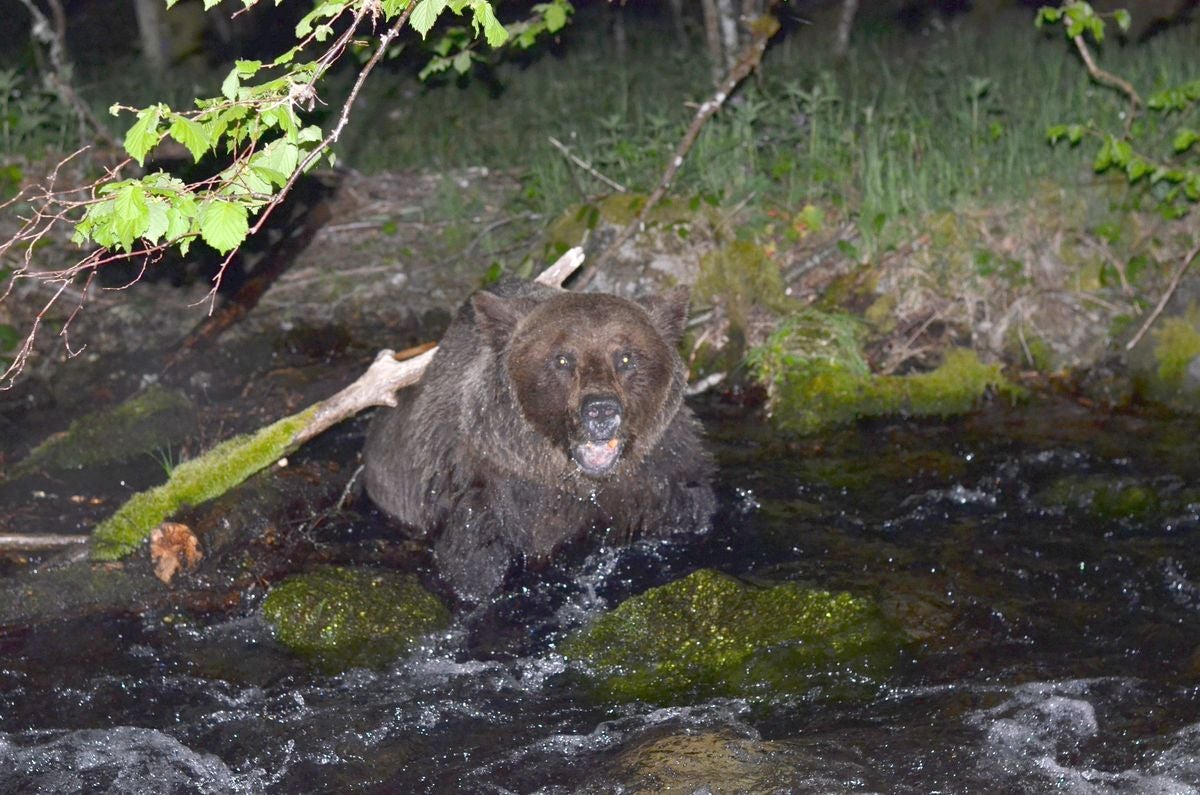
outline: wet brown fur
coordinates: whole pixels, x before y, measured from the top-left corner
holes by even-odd
[[[544,566],[562,547],[593,531],[604,531],[615,541],[705,527],[712,511],[711,462],[700,442],[699,424],[682,402],[686,374],[676,349],[686,316],[687,290],[675,290],[637,304],[611,295],[572,293],[512,279],[476,295],[458,312],[423,380],[403,406],[381,412],[373,422],[365,452],[367,492],[380,507],[431,540],[441,575],[463,600],[476,603],[500,587],[514,563]],[[582,401],[592,395],[614,396],[621,404],[621,459],[603,476],[589,476],[571,459],[571,447],[588,436],[579,418]]]

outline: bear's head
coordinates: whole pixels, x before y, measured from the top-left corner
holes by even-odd
[[[638,462],[655,446],[680,407],[686,382],[684,368],[677,349],[686,322],[688,290],[680,287],[637,303],[616,296],[558,291],[546,295],[506,298],[482,291],[473,298],[476,322],[486,343],[499,355],[525,421],[552,445],[564,452],[584,475],[600,479],[616,471],[622,462]]]

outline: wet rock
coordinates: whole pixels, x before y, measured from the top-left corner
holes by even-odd
[[[562,653],[588,670],[601,697],[613,700],[682,703],[712,695],[753,698],[772,698],[802,693],[817,685],[844,685],[852,675],[869,675],[887,668],[898,652],[899,636],[871,602],[846,594],[807,589],[793,582],[759,588],[710,570],[700,570],[685,578],[633,597],[561,645]]]
[[[1139,397],[1163,404],[1177,411],[1200,412],[1200,303],[1193,301],[1176,314],[1159,319],[1156,325],[1130,354],[1129,363],[1134,382],[1134,391]]]
[[[580,791],[599,792],[617,792],[639,795],[646,793],[663,793],[671,795],[758,793],[831,792],[857,790],[866,771],[861,765],[818,757],[784,743],[743,736],[724,730],[709,730],[696,733],[677,733],[645,740],[621,751],[612,765],[594,783],[586,785]]]
[[[450,620],[449,611],[438,599],[421,587],[413,576],[379,570],[326,567],[311,572],[292,576],[274,586],[262,605],[263,615],[274,629],[279,640],[294,652],[311,660],[323,669],[342,670],[356,665],[371,666],[383,664],[409,652],[422,636],[447,626]]]
[[[13,469],[13,477],[19,477],[40,468],[57,469],[78,469],[95,465],[128,460],[136,456],[149,454],[169,458],[171,448],[178,445],[195,428],[195,409],[190,400],[180,392],[153,385],[121,404],[79,417],[62,433],[52,436],[32,450],[30,454]]]

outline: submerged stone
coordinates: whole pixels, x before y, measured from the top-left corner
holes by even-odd
[[[687,577],[631,598],[562,644],[563,655],[589,669],[600,696],[615,701],[639,700],[654,703],[683,703],[699,698],[722,696],[764,699],[802,693],[817,685],[848,684],[862,676],[885,670],[897,654],[900,637],[871,602],[846,594],[809,589],[792,582],[766,588],[753,586],[711,570],[700,570]]]
[[[296,653],[311,660],[323,669],[342,670],[354,666],[379,666],[410,652],[421,637],[449,625],[449,610],[411,576],[387,571],[327,567],[287,578],[272,588],[262,605],[263,616],[274,629],[279,641]]]

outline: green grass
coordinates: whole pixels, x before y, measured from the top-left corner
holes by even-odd
[[[683,195],[706,195],[732,206],[753,197],[750,209],[821,202],[845,208],[870,240],[892,228],[904,234],[927,213],[1030,195],[1041,180],[1075,184],[1090,180],[1091,148],[1050,147],[1044,133],[1051,124],[1093,120],[1112,130],[1123,103],[1115,93],[1091,82],[1077,56],[1062,37],[1035,30],[1028,15],[997,16],[983,32],[967,18],[960,27],[926,35],[901,33],[883,17],[860,25],[848,61],[837,66],[829,60],[827,30],[801,27],[771,46],[762,68],[706,127],[677,178],[676,192]],[[711,92],[707,61],[699,41],[679,45],[666,25],[633,13],[628,19],[628,57],[616,58],[608,26],[609,6],[582,7],[574,24],[539,53],[501,64],[470,79],[423,83],[393,63],[370,80],[339,145],[340,162],[360,170],[442,170],[481,165],[521,173],[529,208],[551,217],[582,198],[611,190],[569,163],[548,142],[553,135],[609,177],[638,192],[652,189],[695,109]],[[80,86],[100,113],[115,99],[131,105],[163,100],[185,108],[194,95],[215,95],[225,70],[198,71],[181,68],[150,76],[110,67],[81,77]],[[1103,66],[1130,79],[1143,93],[1195,77],[1196,28],[1186,26],[1136,46],[1108,42],[1099,53]],[[322,111],[330,124],[353,75],[347,68],[322,91]],[[115,123],[119,136],[132,120],[128,113]],[[61,136],[60,125],[49,125],[45,136]]]
[[[844,64],[835,69],[813,31],[799,30],[770,49],[762,70],[705,129],[678,178],[678,193],[714,195],[731,204],[752,196],[764,203],[833,202],[858,215],[867,233],[966,203],[1001,201],[1028,194],[1040,180],[1080,183],[1090,179],[1091,149],[1049,146],[1044,132],[1052,124],[1093,119],[1111,129],[1124,105],[1116,94],[1090,82],[1080,61],[1064,40],[1036,31],[1027,18],[1014,16],[977,36],[970,27],[924,37],[865,31]],[[662,55],[664,31],[630,27],[630,58],[618,63],[596,25],[579,20],[560,51],[522,65],[503,64],[491,75],[495,80],[423,86],[403,77],[377,83],[367,104],[376,119],[358,118],[347,139],[346,161],[364,170],[408,168],[442,169],[476,165],[519,170],[525,175],[528,201],[551,215],[585,195],[609,190],[565,161],[547,140],[554,135],[605,174],[634,190],[650,190],[694,111],[686,104],[702,102],[711,92],[702,53]],[[1195,30],[1184,29],[1139,45],[1106,44],[1101,54],[1103,64],[1147,91],[1194,76]]]

